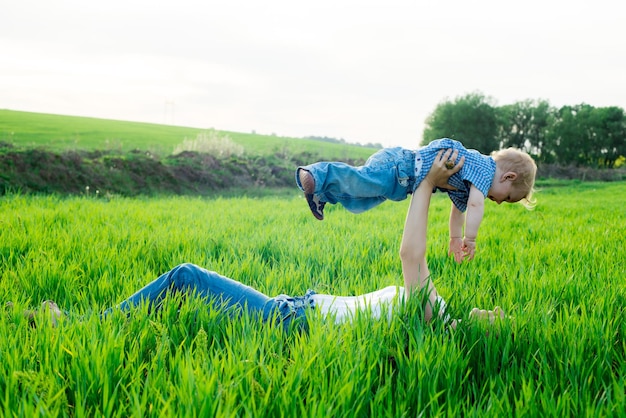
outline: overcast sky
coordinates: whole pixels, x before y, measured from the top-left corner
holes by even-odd
[[[422,136],[425,120],[438,103],[477,91],[503,105],[526,99],[544,99],[557,106],[582,103],[626,108],[626,18],[618,0],[579,1],[427,0],[317,0],[304,3],[296,0],[204,0],[200,1],[114,0],[95,2],[80,0],[0,0],[0,108],[158,123],[285,136],[329,136],[353,142],[377,142],[387,146],[416,147]]]

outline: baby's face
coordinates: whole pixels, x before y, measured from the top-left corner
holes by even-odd
[[[487,197],[491,200],[499,204],[503,202],[515,203],[521,201],[524,197],[520,192],[512,187],[512,182],[508,180],[498,181],[494,182],[489,190]]]

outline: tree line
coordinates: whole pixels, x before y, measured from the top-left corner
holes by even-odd
[[[586,104],[568,105],[557,108],[545,100],[526,100],[503,106],[496,106],[492,98],[476,92],[439,103],[431,115],[427,118],[423,136],[423,145],[437,138],[447,137],[461,141],[465,146],[487,154],[494,150],[509,147],[516,147],[529,153],[539,162],[555,164],[605,168],[613,168],[625,163],[626,151],[626,117],[623,109],[617,106],[603,107],[596,107]]]

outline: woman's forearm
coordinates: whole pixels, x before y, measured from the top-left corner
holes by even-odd
[[[427,182],[423,182],[413,194],[405,223],[400,252],[405,289],[409,296],[415,294],[420,295],[422,291],[427,292],[429,303],[425,307],[425,320],[430,320],[432,316],[432,307],[435,303],[437,292],[431,280],[426,260],[428,210],[432,193],[432,186]]]

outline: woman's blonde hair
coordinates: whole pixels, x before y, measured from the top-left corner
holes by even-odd
[[[528,209],[532,209],[535,205],[535,199],[532,197],[535,191],[534,187],[537,168],[536,164],[530,155],[516,148],[511,147],[505,149],[499,150],[492,153],[493,159],[504,172],[512,171],[518,175],[512,183],[512,188],[522,193],[524,196],[520,202]]]

